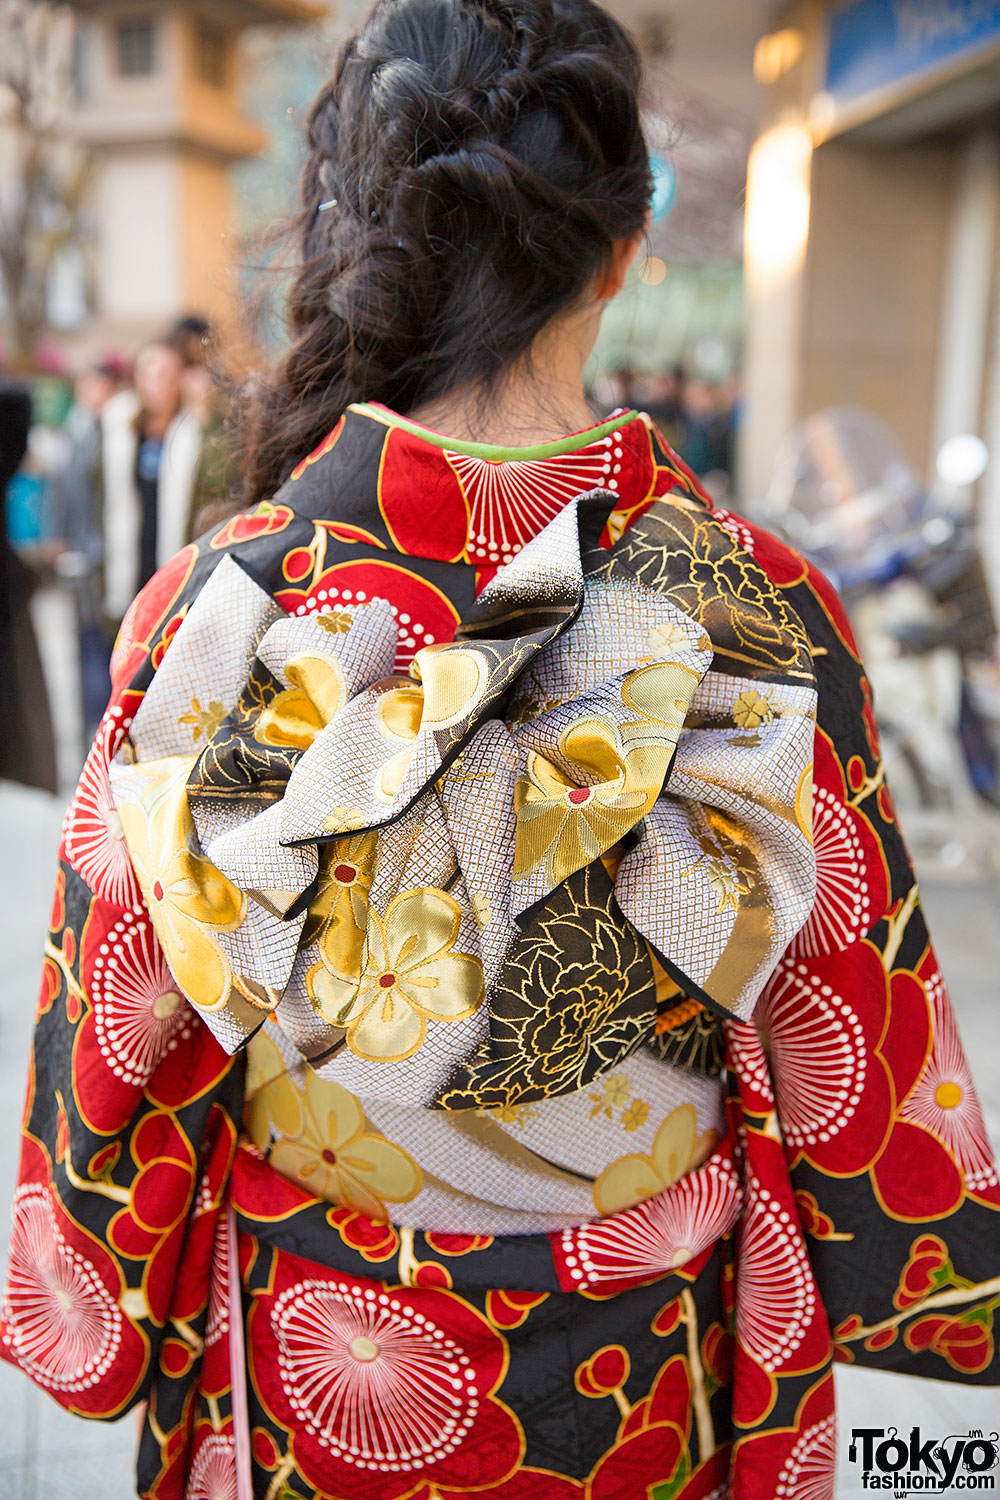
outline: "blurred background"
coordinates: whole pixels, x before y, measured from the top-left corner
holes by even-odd
[[[1000,2],[979,0],[612,0],[611,8],[634,29],[647,62],[646,120],[657,182],[651,231],[623,294],[609,307],[588,376],[595,416],[626,404],[646,408],[721,505],[770,526],[819,561],[843,591],[869,665],[890,773],[994,1133],[1000,1137],[1000,1068],[990,1048],[1000,966],[1000,242]],[[0,1002],[0,1199],[13,1179],[20,1090],[61,811],[105,702],[110,638],[124,608],[112,518],[125,483],[172,486],[180,544],[207,524],[232,480],[225,421],[230,388],[280,349],[283,248],[274,233],[294,205],[307,105],[365,6],[353,0],[0,0],[0,692],[0,901],[4,982]],[[20,1416],[0,1430],[0,1470],[13,1497],[129,1495],[131,1432],[89,1434],[4,1370],[0,1382]],[[848,1370],[847,1411],[934,1433],[995,1423],[996,1402]],[[857,1481],[845,1464],[841,1495]]]

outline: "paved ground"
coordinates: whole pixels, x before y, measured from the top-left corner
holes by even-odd
[[[49,908],[54,857],[62,806],[45,796],[0,786],[0,955],[0,1042],[0,1217],[9,1198],[16,1168],[16,1143],[41,949]],[[1000,884],[990,870],[991,836],[978,827],[963,829],[947,828],[946,875],[930,856],[924,874],[925,900],[994,1137],[1000,1145],[1000,1059],[997,1047],[997,1016],[1000,1004]],[[7,1365],[0,1367],[0,1478],[0,1492],[6,1500],[123,1500],[135,1493],[131,1477],[134,1430],[131,1419],[111,1428],[70,1418]],[[841,1452],[845,1461],[836,1500],[855,1500],[863,1494],[855,1471],[845,1460],[852,1425],[896,1427],[906,1435],[914,1424],[935,1438],[976,1426],[988,1431],[1000,1424],[1000,1394],[850,1370],[838,1371],[841,1401]],[[911,837],[911,842],[931,852],[936,839]]]

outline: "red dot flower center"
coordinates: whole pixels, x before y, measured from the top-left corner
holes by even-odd
[[[357,869],[350,864],[342,863],[336,866],[333,872],[335,880],[342,885],[349,885],[353,883],[357,877]]]
[[[322,1160],[327,1164],[331,1166],[335,1166],[337,1161],[336,1153],[331,1148],[324,1148],[321,1153]]]
[[[379,988],[387,989],[394,987],[397,981],[397,976],[393,973],[384,973],[379,976],[378,981]]]
[[[162,901],[164,897],[164,889],[161,882],[157,879],[152,888],[152,894],[155,900]]]
[[[591,799],[592,793],[591,788],[571,788],[567,794],[567,800],[571,805],[578,806],[585,804]]]

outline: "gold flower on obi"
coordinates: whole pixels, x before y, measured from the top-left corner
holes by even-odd
[[[323,1079],[308,1065],[290,1074],[278,1048],[270,1039],[260,1034],[250,1042],[245,1119],[251,1137],[277,1171],[317,1197],[385,1222],[389,1217],[385,1204],[408,1202],[420,1191],[422,1179],[418,1165],[404,1149],[369,1129],[360,1101],[336,1082]]]
[[[345,939],[352,952],[366,931],[368,918],[368,896],[374,872],[379,835],[369,832],[338,841],[321,849],[317,893],[310,904],[302,938],[302,947],[318,939],[323,947],[327,962],[333,967],[350,971],[356,965],[336,958]]]
[[[663,1120],[654,1139],[649,1155],[635,1154],[626,1156],[613,1163],[602,1172],[594,1186],[594,1200],[601,1216],[619,1212],[662,1192],[679,1180],[687,1172],[705,1161],[717,1143],[717,1133],[711,1130],[699,1137],[695,1109],[686,1103],[675,1110]]]
[[[293,686],[278,694],[262,712],[254,728],[254,736],[262,744],[288,746],[305,750],[345,703],[347,695],[346,682],[342,666],[334,658],[316,653],[303,652],[285,662],[284,673]]]
[[[450,896],[436,889],[422,889],[398,894],[391,902],[383,919],[371,908],[368,915],[365,963],[360,976],[321,963],[310,969],[306,985],[317,1011],[332,1025],[345,1028],[348,1047],[358,1056],[375,1061],[397,1061],[414,1055],[425,1039],[428,1022],[455,1022],[473,1014],[484,998],[483,970],[479,959],[453,950],[460,926],[460,908]]]
[[[380,696],[376,705],[376,722],[382,739],[391,745],[402,745],[402,749],[381,765],[375,779],[376,796],[390,804],[397,795],[411,763],[415,742],[421,733],[445,731],[462,722],[472,714],[490,686],[489,667],[482,653],[450,643],[442,643],[420,649],[410,669],[412,678],[391,688]]]
[[[753,730],[772,722],[774,715],[773,708],[769,698],[761,694],[756,689],[748,689],[739,695],[732,708],[733,719],[743,730]]]
[[[739,912],[742,899],[752,893],[758,885],[759,873],[754,853],[736,835],[734,825],[727,829],[722,815],[714,814],[711,827],[705,828],[698,840],[703,852],[697,861],[683,873],[686,878],[699,870],[718,898],[717,914],[722,914],[728,906],[735,912]]]
[[[560,736],[559,748],[566,761],[580,768],[579,785],[539,752],[529,752],[525,775],[514,792],[517,821],[514,880],[524,879],[544,863],[548,880],[553,887],[606,853],[649,812],[662,791],[698,678],[692,669],[669,662],[644,668],[628,677],[620,690],[624,704],[640,717],[621,728],[610,719],[591,717],[575,723]]]
[[[207,1012],[223,1008],[229,998],[232,976],[228,959],[214,934],[236,929],[244,917],[245,897],[204,855],[192,848],[194,830],[185,788],[194,761],[186,757],[171,757],[152,767],[148,764],[124,773],[145,780],[154,773],[136,801],[120,798],[118,810],[126,842],[160,945],[181,990],[194,1005]]]

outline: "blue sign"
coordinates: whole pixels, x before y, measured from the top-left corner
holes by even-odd
[[[650,160],[654,186],[651,204],[652,220],[657,222],[666,217],[672,208],[676,194],[677,182],[676,171],[671,162],[652,153]]]
[[[900,83],[915,74],[946,64],[1000,42],[1000,0],[850,0],[833,11],[830,19],[826,90],[841,101],[849,101],[886,86]]]

